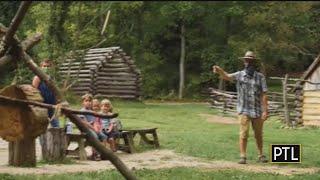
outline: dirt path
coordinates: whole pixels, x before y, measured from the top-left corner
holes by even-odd
[[[207,122],[212,123],[228,124],[239,124],[239,123],[236,118],[232,117],[225,117],[216,115],[206,114],[198,114],[202,117],[206,118]]]
[[[320,168],[295,168],[282,166],[260,165],[253,164],[241,165],[235,162],[225,161],[210,161],[203,159],[182,155],[175,153],[171,150],[153,150],[145,152],[133,154],[121,153],[117,153],[117,154],[129,168],[138,170],[146,168],[151,169],[170,168],[177,167],[190,167],[213,171],[214,170],[226,170],[228,169],[245,171],[250,172],[260,172],[287,175],[310,173],[320,172]],[[7,143],[3,141],[0,141],[0,173],[19,174],[52,174],[67,173],[84,172],[97,171],[109,169],[115,169],[109,161],[78,161],[74,164],[56,165],[45,165],[39,164],[37,168],[16,168],[7,166],[8,153],[7,152]],[[40,147],[37,140],[37,160],[40,156]],[[90,148],[87,149],[89,155]]]

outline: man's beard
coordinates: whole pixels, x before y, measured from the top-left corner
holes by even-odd
[[[254,65],[250,63],[245,63],[245,69],[244,69],[247,75],[249,75],[251,77],[254,75],[255,69]]]

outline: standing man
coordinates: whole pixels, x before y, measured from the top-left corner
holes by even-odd
[[[239,164],[246,164],[246,155],[247,141],[249,133],[249,127],[251,122],[254,133],[257,147],[258,151],[258,162],[264,163],[268,162],[266,158],[263,154],[263,122],[267,119],[268,113],[267,87],[266,82],[265,76],[256,70],[257,64],[257,59],[252,51],[247,51],[244,57],[239,58],[244,60],[243,61],[245,68],[241,71],[229,74],[222,69],[218,66],[213,66],[213,72],[218,74],[224,79],[230,81],[236,81],[238,98],[237,103],[237,111],[240,123],[240,135],[239,139],[240,153],[240,159]]]

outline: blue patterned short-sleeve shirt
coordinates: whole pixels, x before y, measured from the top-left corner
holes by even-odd
[[[267,88],[265,76],[261,73],[255,71],[252,77],[248,76],[244,70],[240,71],[230,74],[232,78],[236,81],[237,89],[237,112],[240,114],[248,115],[249,117],[256,118],[260,117],[262,114],[262,106],[261,97],[262,93],[263,93],[267,92]]]

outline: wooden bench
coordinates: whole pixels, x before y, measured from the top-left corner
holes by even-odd
[[[137,133],[138,134],[140,135],[140,144],[144,144],[142,143],[148,144],[154,146],[154,148],[159,148],[160,146],[159,141],[156,130],[158,129],[156,128],[150,128],[148,129],[140,129],[126,130],[133,133],[133,137],[135,137]],[[150,139],[146,136],[149,134],[151,134],[153,138],[151,139]]]
[[[118,150],[119,150],[129,153],[133,153],[135,152],[134,143],[133,137],[134,137],[133,133],[129,131],[121,130],[123,131],[120,131],[119,137],[116,141],[117,146]],[[123,143],[121,143],[121,140],[123,140]]]
[[[144,143],[147,144],[151,145],[155,148],[159,148],[160,147],[158,137],[156,132],[157,128],[151,128],[147,129],[137,129],[125,130],[121,130],[119,136],[116,141],[118,149],[118,150],[123,151],[128,153],[132,153],[136,152],[134,144],[134,138],[138,133],[140,136],[140,144]],[[85,148],[88,144],[86,141],[86,136],[83,132],[82,134],[67,134],[67,143],[69,147],[70,142],[75,142],[79,145],[76,149],[72,150],[67,150],[66,154],[69,155],[74,155],[78,156],[80,160],[86,160],[87,158]],[[153,138],[149,139],[146,135],[151,134]]]
[[[86,138],[86,134],[82,133],[83,134],[66,134],[67,138],[67,144],[66,155],[74,155],[79,157],[79,160],[87,160],[87,155],[85,149],[86,145],[87,147]],[[68,148],[71,142],[76,142],[78,145],[78,147],[72,150],[68,150]]]
[[[80,160],[87,160],[87,157],[86,153],[85,148],[86,147],[89,145],[86,140],[86,134],[84,133],[80,134],[67,134],[67,146],[66,155],[73,155],[78,156]],[[135,151],[133,137],[133,133],[129,131],[121,131],[119,136],[116,141],[117,143],[118,150],[120,150],[129,153],[134,153]],[[71,142],[76,142],[78,145],[78,147],[72,150],[68,150],[68,146],[69,146]],[[120,141],[121,139],[123,142],[122,144]]]
[[[120,147],[125,151],[129,153],[132,153],[136,151],[134,145],[134,138],[138,133],[140,136],[140,144],[144,144],[143,143],[151,145],[155,148],[159,148],[160,146],[156,130],[158,129],[156,128],[150,128],[148,129],[136,129],[124,130],[120,131],[120,135],[122,139],[123,137],[124,143],[125,144],[117,144],[119,148]],[[149,134],[151,134],[153,138],[151,139],[150,139],[146,136]]]

